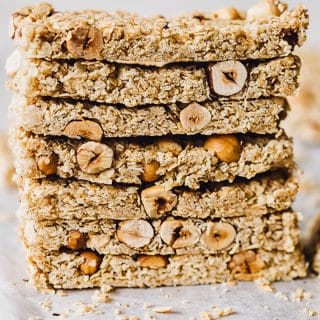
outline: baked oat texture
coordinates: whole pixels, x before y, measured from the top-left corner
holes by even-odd
[[[12,135],[12,147],[15,154],[15,163],[17,174],[25,178],[36,179],[55,174],[62,178],[72,178],[105,184],[123,183],[127,184],[140,185],[144,182],[151,182],[164,185],[167,190],[179,186],[186,186],[192,189],[198,189],[200,184],[213,181],[217,182],[227,180],[231,182],[237,177],[252,178],[258,174],[271,170],[282,168],[290,169],[294,166],[293,159],[292,141],[283,135],[279,137],[251,136],[244,135],[238,138],[239,148],[236,161],[221,161],[219,154],[212,152],[202,137],[176,137],[173,141],[178,142],[177,152],[169,150],[163,150],[154,138],[131,139],[111,140],[104,142],[84,142],[79,140],[61,139],[55,139],[28,134],[23,131],[15,131]],[[146,179],[146,173],[152,172],[152,179]],[[217,139],[224,140],[222,136]]]
[[[15,39],[18,46],[30,57],[53,59],[95,59],[121,63],[161,66],[172,62],[203,61],[258,59],[266,59],[289,55],[296,46],[301,46],[306,38],[306,31],[308,24],[308,15],[305,7],[299,6],[292,10],[285,10],[286,6],[280,3],[276,9],[276,15],[261,17],[254,19],[248,10],[247,20],[232,20],[215,19],[215,13],[197,13],[169,19],[159,16],[147,18],[123,12],[112,14],[96,11],[68,12],[56,12],[51,5],[43,4],[24,8],[13,13],[10,25],[10,36]]]
[[[133,219],[144,219],[149,217],[142,203],[141,192],[137,187],[116,187],[91,183],[84,181],[57,179],[48,179],[32,180],[28,179],[24,181],[21,193],[21,210],[28,219],[45,220],[62,220],[84,219],[89,222],[97,220],[108,219],[122,220]],[[198,191],[193,191],[182,188],[177,188],[170,191],[174,194],[177,200],[176,206],[162,216],[164,217],[170,215],[175,217],[204,219],[209,218],[249,216],[259,216],[289,209],[298,191],[298,182],[294,176],[279,172],[273,172],[247,181],[209,185]]]
[[[299,242],[298,216],[295,212],[288,211],[279,213],[260,216],[207,219],[197,219],[191,218],[185,219],[169,217],[163,220],[155,219],[151,221],[140,219],[119,221],[103,219],[89,222],[81,220],[57,220],[39,221],[26,217],[22,218],[23,235],[26,246],[50,251],[57,251],[64,248],[75,249],[90,249],[102,255],[128,255],[133,256],[138,254],[153,255],[186,255],[226,253],[232,254],[251,249],[263,249],[267,251],[277,251],[293,252]],[[83,238],[79,247],[74,245],[72,236],[76,231],[78,239]]]
[[[320,143],[320,98],[319,87],[318,85],[320,81],[320,50],[314,48],[307,51],[301,51],[302,64],[299,95],[295,97],[290,97],[289,99],[291,110],[284,124],[286,129],[289,134],[298,140],[314,143]]]
[[[279,251],[270,252],[262,250],[252,251],[246,251],[232,256],[228,254],[206,255],[193,255],[171,256],[166,257],[166,266],[157,268],[144,267],[132,257],[123,255],[119,256],[105,255],[101,257],[102,261],[97,272],[91,275],[86,275],[80,269],[85,260],[78,252],[65,253],[43,251],[41,254],[35,253],[31,247],[28,251],[29,269],[34,283],[37,288],[43,290],[51,288],[60,289],[89,288],[110,285],[114,287],[149,287],[168,286],[210,284],[225,282],[233,279],[240,280],[254,280],[258,278],[264,278],[270,281],[291,280],[295,278],[306,276],[306,265],[303,257],[298,249],[292,253],[287,253]]]
[[[12,123],[28,132],[44,135],[61,136],[68,134],[65,130],[69,124],[75,121],[91,120],[100,124],[104,137],[156,136],[185,134],[187,135],[202,134],[206,135],[219,134],[246,133],[269,134],[276,134],[279,130],[280,121],[286,116],[288,105],[285,99],[281,98],[262,99],[238,101],[222,100],[204,102],[199,104],[210,112],[210,121],[202,128],[191,128],[181,121],[183,115],[182,110],[192,111],[192,105],[177,104],[163,105],[157,105],[135,108],[120,107],[109,105],[94,104],[83,102],[69,102],[64,100],[44,99],[39,98],[31,99],[26,99],[22,97],[15,97],[10,106]]]
[[[22,59],[16,75],[8,84],[8,88],[28,97],[38,97],[38,96],[87,100],[112,104],[122,104],[129,107],[135,107],[140,105],[202,102],[222,96],[216,95],[210,88],[207,68],[195,65],[172,65],[161,68],[151,68],[121,65],[99,62],[77,61],[70,62],[62,61],[49,61],[37,59]],[[236,93],[226,96],[230,99],[254,99],[273,96],[285,97],[295,94],[298,88],[298,78],[300,71],[300,61],[298,57],[290,55],[286,57],[257,62],[249,61],[246,80],[241,88]],[[216,77],[214,81],[225,81]]]

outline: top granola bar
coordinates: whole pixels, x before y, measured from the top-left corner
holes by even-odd
[[[264,0],[248,10],[245,15],[233,8],[223,9],[215,12],[190,14],[168,19],[160,16],[146,18],[138,15],[120,12],[112,14],[101,11],[56,12],[51,5],[45,3],[24,8],[13,13],[10,26],[10,35],[28,57],[52,59],[69,59],[106,60],[111,62],[157,66],[162,66],[169,63],[197,61],[201,62],[226,60],[263,59],[285,56],[291,53],[296,46],[301,46],[306,38],[306,31],[308,24],[308,14],[305,6],[298,6],[292,10],[288,10],[286,5],[274,0]]]

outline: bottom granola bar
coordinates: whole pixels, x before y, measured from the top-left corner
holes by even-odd
[[[108,285],[116,287],[150,287],[207,284],[219,283],[234,279],[247,281],[259,278],[265,278],[270,281],[290,280],[296,278],[306,276],[306,265],[303,257],[299,250],[292,253],[287,253],[278,251],[270,252],[259,250],[253,250],[243,251],[233,255],[226,254],[208,255],[157,256],[116,256],[108,255],[100,256],[92,251],[72,252],[50,252],[44,251],[40,254],[36,254],[30,249],[28,253],[29,259],[29,267],[35,287],[43,290],[51,288],[76,289],[98,287]]]

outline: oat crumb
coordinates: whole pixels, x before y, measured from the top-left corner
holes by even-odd
[[[275,297],[282,300],[287,301],[289,300],[287,296],[283,293],[279,292],[276,292],[275,295]]]
[[[114,308],[113,311],[114,315],[120,315],[121,314],[121,310],[116,308]]]
[[[230,281],[226,282],[226,284],[232,287],[236,286],[238,282],[235,280],[228,280]]]
[[[200,319],[203,320],[212,320],[211,314],[208,312],[201,312],[200,315]]]
[[[218,319],[231,315],[235,313],[231,306],[223,309],[218,308],[214,305],[212,306],[213,310],[213,313],[207,312],[205,311],[200,313],[200,319],[203,320],[209,320]]]
[[[318,312],[317,311],[306,308],[304,308],[303,311],[306,315],[313,317],[317,316],[318,314]]]
[[[269,292],[273,292],[274,290],[274,288],[273,288],[271,283],[266,279],[262,278],[255,280],[255,282],[258,288],[264,291]]]
[[[103,292],[100,290],[96,290],[92,297],[93,302],[94,302],[102,304],[110,302],[112,300],[110,296],[110,295],[105,292]]]
[[[174,312],[173,307],[168,306],[166,307],[157,307],[153,308],[153,311],[157,313],[172,313]]]
[[[233,307],[228,307],[224,309],[220,309],[216,308],[214,311],[214,319],[219,319],[219,318],[228,316],[235,313],[233,309],[231,308]]]
[[[67,292],[64,290],[58,290],[56,291],[56,295],[57,295],[61,297],[63,297],[68,296]]]
[[[291,300],[295,302],[300,302],[304,300],[309,299],[313,296],[312,295],[311,293],[306,291],[302,288],[298,288],[293,292],[291,294]]]
[[[154,318],[154,316],[149,314],[146,314],[144,315],[145,319],[150,320],[157,320],[155,316]]]
[[[48,300],[50,299],[48,298],[46,299],[42,302],[40,304],[42,308],[46,311],[47,311],[47,312],[52,310],[52,301]]]

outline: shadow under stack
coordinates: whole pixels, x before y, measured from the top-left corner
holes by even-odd
[[[292,141],[279,126],[289,110],[286,97],[297,93],[301,60],[291,52],[305,41],[308,16],[303,5],[289,11],[284,3],[263,0],[244,14],[235,9],[229,8],[210,13],[196,13],[168,19],[161,16],[147,18],[127,13],[112,14],[97,11],[57,12],[47,3],[21,9],[12,15],[11,35],[18,47],[8,60],[7,71],[11,79],[7,86],[15,93],[10,107],[11,129],[10,135],[21,198],[20,216],[22,235],[28,257],[28,264],[35,286],[40,289],[84,288],[105,286],[132,287],[209,284],[231,280],[253,280],[262,277],[270,281],[287,280],[306,276],[306,265],[299,247],[298,215],[290,208],[299,187],[293,173],[294,165]]]

